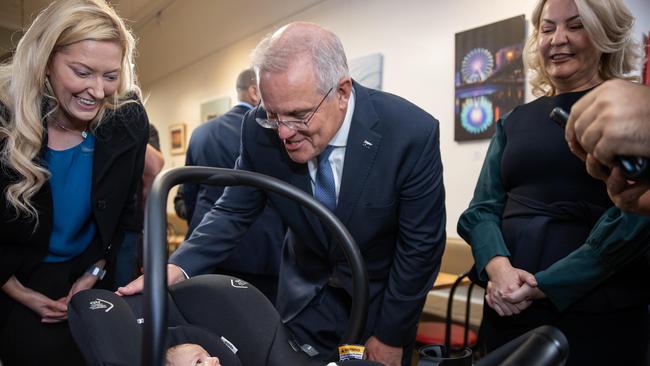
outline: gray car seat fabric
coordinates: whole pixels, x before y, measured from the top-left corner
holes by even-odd
[[[167,347],[182,343],[196,343],[202,345],[211,355],[218,356],[223,365],[266,366],[323,366],[323,362],[312,359],[291,344],[292,338],[274,307],[262,293],[246,282],[230,276],[214,275],[205,275],[192,278],[170,287],[168,295],[168,322]],[[143,318],[143,295],[122,298],[109,291],[93,289],[80,292],[73,297],[69,307],[68,316],[72,334],[88,364],[92,366],[131,366],[140,364]],[[347,361],[339,363],[346,365],[379,365],[368,361]]]

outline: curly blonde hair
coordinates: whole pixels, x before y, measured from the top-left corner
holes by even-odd
[[[599,64],[599,76],[604,80],[616,78],[631,80],[637,80],[638,76],[630,75],[639,67],[640,53],[639,46],[632,37],[633,28],[635,19],[621,0],[574,0],[584,27],[592,43],[602,54]],[[541,16],[546,0],[540,0],[534,9],[531,18],[533,29],[526,43],[524,50],[524,62],[527,69],[531,71],[530,82],[533,94],[537,96],[546,95],[556,95],[556,90],[542,64],[538,50],[538,40]]]
[[[60,106],[46,77],[46,68],[54,53],[67,46],[84,40],[111,41],[119,45],[122,51],[122,59],[118,90],[101,106],[100,111],[91,123],[91,128],[96,128],[107,110],[115,110],[128,101],[130,95],[141,96],[133,66],[135,40],[123,21],[104,0],[59,0],[51,4],[38,15],[22,37],[11,60],[0,66],[0,101],[6,109],[4,115],[0,117],[0,161],[16,175],[3,193],[9,207],[15,208],[16,216],[38,218],[32,199],[49,177],[49,172],[39,163],[39,155],[43,144],[45,131],[44,118],[55,111]]]

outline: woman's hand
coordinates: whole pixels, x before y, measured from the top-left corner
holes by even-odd
[[[76,280],[69,291],[67,296],[64,299],[66,306],[74,295],[79,292],[87,289],[91,289],[97,282],[98,278],[94,276],[87,273],[84,273],[81,277]]]
[[[520,288],[510,293],[503,296],[504,299],[512,303],[520,303],[527,302],[532,303],[533,299],[534,300],[542,299],[546,297],[544,293],[537,287],[531,287],[526,282]]]
[[[98,278],[95,276],[86,272],[82,276],[78,278],[72,286],[65,300],[66,305],[70,302],[71,298],[77,293],[84,290],[93,288],[96,283],[98,282]],[[94,264],[94,265],[102,269],[105,265],[105,259],[101,259]]]
[[[25,287],[19,282],[14,275],[1,287],[3,291],[14,300],[22,304],[39,315],[43,323],[57,323],[67,320],[67,305],[65,297],[55,301],[46,296],[41,293]]]
[[[515,268],[511,265],[509,259],[503,256],[498,256],[491,259],[485,267],[487,273],[490,280],[486,289],[486,301],[490,307],[494,309],[500,316],[508,316],[518,314],[530,305],[530,300],[525,300],[519,303],[513,303],[506,300],[503,296],[517,290],[525,283],[532,287],[536,287],[537,283],[533,275],[527,271]]]
[[[67,305],[65,297],[55,301],[36,291],[30,290],[32,292],[30,296],[31,299],[25,305],[41,316],[41,322],[46,323],[59,323],[67,320]]]

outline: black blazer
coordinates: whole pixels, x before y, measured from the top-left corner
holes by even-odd
[[[136,213],[139,208],[139,198],[144,162],[144,155],[148,138],[148,118],[142,105],[137,102],[127,104],[115,112],[108,112],[106,117],[95,130],[96,140],[94,155],[92,199],[93,213],[98,228],[95,240],[96,245],[91,245],[94,253],[86,258],[89,263],[104,257],[108,262],[109,275],[105,277],[104,282],[109,283],[111,276],[110,265],[114,259],[122,240],[125,229],[141,230],[141,224],[136,218]],[[28,278],[32,270],[42,259],[47,252],[52,224],[52,200],[50,186],[47,181],[33,199],[33,203],[38,212],[38,226],[35,221],[22,218],[16,220],[14,211],[7,207],[4,192],[9,183],[15,179],[15,173],[0,163],[2,170],[0,177],[0,189],[3,193],[0,197],[0,232],[3,236],[0,240],[0,283],[3,284],[14,274],[21,282]]]
[[[286,230],[281,219],[273,207],[267,206],[262,214],[249,230],[235,249],[226,260],[218,265],[217,269],[257,274],[278,275],[281,248]],[[199,126],[193,132],[190,140],[186,157],[186,165],[206,166],[224,168],[234,168],[236,159],[239,155],[242,122],[244,115],[250,108],[243,105],[237,105],[224,114]],[[194,229],[223,193],[224,187],[189,183],[184,183],[182,189],[189,225],[187,236],[188,238]]]
[[[385,343],[396,346],[410,343],[414,339],[416,325],[426,296],[437,274],[444,247],[445,216],[442,168],[439,150],[439,132],[437,120],[416,106],[397,96],[363,87],[355,82],[355,106],[348,138],[338,204],[334,213],[347,227],[359,246],[367,266],[370,283],[370,302],[367,330]],[[222,197],[195,230],[195,234],[175,251],[170,260],[192,275],[208,272],[210,267],[224,259],[269,198],[289,228],[283,252],[276,306],[285,321],[291,321],[320,291],[333,274],[349,292],[351,286],[350,271],[343,255],[337,247],[328,243],[324,227],[307,211],[292,201],[248,187],[228,187]],[[307,164],[297,164],[290,160],[275,131],[261,128],[254,120],[265,112],[260,108],[246,114],[242,130],[242,145],[236,168],[270,175],[312,193]]]

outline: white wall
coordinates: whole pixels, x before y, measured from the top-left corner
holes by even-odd
[[[439,119],[441,132],[441,148],[447,197],[447,235],[456,236],[456,222],[471,198],[487,147],[488,141],[461,143],[454,142],[453,108],[454,94],[454,33],[522,14],[528,18],[537,0],[493,0],[489,1],[469,0],[442,1],[408,0],[328,0],[290,18],[278,25],[294,20],[304,20],[319,23],[340,36],[349,59],[377,52],[384,54],[383,89],[409,99]],[[170,157],[167,125],[186,121],[190,130],[198,124],[200,103],[217,97],[230,96],[235,101],[234,83],[237,73],[248,65],[248,54],[260,38],[272,28],[268,28],[227,48],[200,60],[186,68],[144,88],[150,96],[146,107],[151,121],[159,128],[167,167],[183,166],[184,156]],[[650,32],[650,0],[625,0],[632,12],[638,16],[637,30]]]

